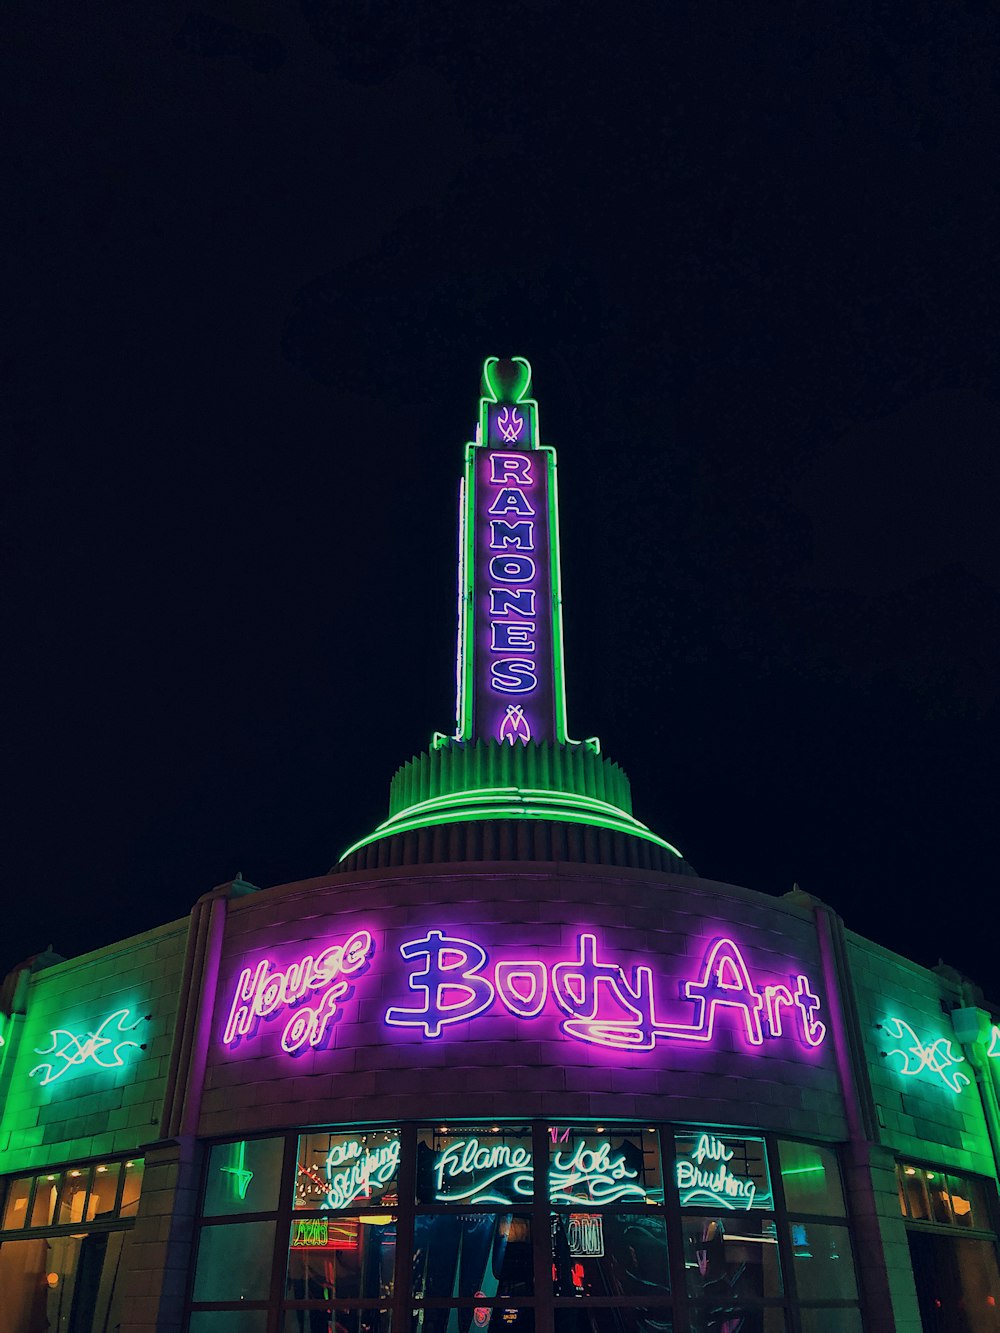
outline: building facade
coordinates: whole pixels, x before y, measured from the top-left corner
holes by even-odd
[[[1000,1028],[972,985],[943,968],[931,972],[849,931],[830,907],[797,891],[779,898],[700,878],[672,846],[633,817],[628,780],[594,740],[572,741],[566,726],[555,453],[541,444],[527,362],[490,360],[460,494],[457,726],[395,775],[386,822],[348,849],[329,875],[260,891],[239,879],[202,897],[188,918],[72,961],[39,954],[3,983],[0,1059],[0,1312],[9,1333],[390,1333],[467,1333],[508,1326],[523,1333],[979,1333],[1000,1328],[997,1258]]]

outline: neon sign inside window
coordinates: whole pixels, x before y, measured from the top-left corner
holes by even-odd
[[[519,1144],[497,1143],[483,1143],[474,1136],[466,1140],[456,1138],[438,1151],[433,1167],[437,1199],[451,1202],[488,1203],[505,1203],[516,1197],[530,1198],[532,1194],[532,1156],[529,1149]]]
[[[550,1167],[549,1186],[550,1203],[574,1203],[583,1201],[595,1204],[610,1204],[624,1199],[645,1200],[645,1191],[639,1180],[639,1171],[629,1168],[625,1152],[612,1153],[611,1146],[606,1140],[592,1145],[582,1138],[576,1143],[571,1151],[553,1153]]]
[[[327,1200],[324,1205],[331,1208],[343,1208],[360,1199],[369,1199],[378,1194],[395,1178],[399,1162],[400,1144],[397,1138],[383,1144],[371,1147],[355,1140],[341,1141],[332,1144],[324,1165],[327,1182]]]
[[[814,1048],[825,1042],[826,1026],[818,1017],[821,1002],[806,974],[794,973],[789,984],[769,984],[758,989],[743,954],[732,938],[724,937],[711,943],[695,976],[682,984],[682,998],[695,1006],[689,1021],[668,1021],[660,1016],[654,994],[652,969],[645,965],[627,969],[599,958],[596,935],[584,931],[577,938],[574,957],[551,964],[532,958],[491,962],[486,949],[475,941],[433,930],[400,946],[401,957],[416,964],[408,979],[409,988],[421,997],[421,1004],[411,1007],[389,1006],[384,1017],[389,1026],[421,1028],[427,1038],[438,1039],[447,1026],[474,1020],[497,1006],[524,1020],[540,1016],[549,1004],[562,1014],[562,1033],[578,1041],[618,1050],[649,1051],[659,1042],[711,1043],[717,1021],[722,1014],[751,1047],[761,1047],[765,1041],[794,1035],[804,1046]]]
[[[729,1165],[735,1154],[721,1139],[712,1134],[702,1133],[698,1137],[694,1150],[686,1157],[676,1159],[675,1170],[681,1206],[709,1206],[735,1210],[749,1210],[753,1208],[757,1190],[756,1182],[751,1178],[735,1174]]]

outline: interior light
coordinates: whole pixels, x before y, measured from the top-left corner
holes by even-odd
[[[59,1273],[51,1272],[46,1275],[46,1281],[49,1288],[54,1288],[58,1285],[59,1279]]]

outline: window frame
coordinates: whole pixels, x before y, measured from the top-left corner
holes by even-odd
[[[226,1136],[204,1142],[200,1201],[204,1201],[211,1150],[223,1144],[269,1139],[285,1141],[278,1202],[273,1210],[196,1216],[184,1319],[199,1311],[268,1310],[267,1333],[282,1333],[287,1310],[383,1310],[397,1333],[409,1333],[411,1318],[421,1309],[531,1310],[536,1333],[548,1327],[558,1310],[587,1307],[658,1311],[679,1330],[688,1327],[691,1315],[710,1304],[686,1293],[683,1217],[713,1211],[705,1206],[682,1208],[676,1182],[677,1139],[708,1131],[724,1139],[746,1137],[762,1141],[772,1195],[770,1208],[752,1210],[758,1217],[773,1221],[783,1288],[781,1295],[747,1300],[752,1309],[781,1309],[788,1333],[797,1333],[800,1310],[851,1309],[864,1318],[864,1298],[859,1279],[857,1247],[837,1143],[822,1142],[837,1162],[846,1215],[810,1213],[786,1208],[778,1141],[814,1143],[818,1141],[750,1126],[713,1126],[687,1122],[656,1122],[575,1116],[556,1125],[549,1119],[499,1118],[498,1127],[522,1130],[531,1126],[534,1197],[515,1203],[416,1200],[417,1143],[436,1127],[425,1120],[301,1126],[241,1136]],[[503,1214],[531,1215],[533,1296],[416,1297],[412,1288],[415,1223],[418,1216]],[[581,1213],[662,1216],[666,1238],[669,1293],[601,1296],[557,1295],[552,1272],[551,1225],[554,1216]],[[285,1287],[292,1222],[320,1218],[357,1216],[375,1209],[396,1218],[395,1264],[391,1299],[360,1297],[337,1300],[295,1300],[287,1297]],[[663,1200],[651,1203],[622,1199],[609,1204],[549,1203],[550,1128],[563,1129],[568,1122],[571,1128],[612,1138],[655,1129]],[[398,1129],[400,1148],[395,1195],[370,1202],[354,1200],[342,1208],[294,1208],[300,1138],[308,1135],[376,1132]],[[203,1227],[273,1220],[276,1229],[267,1298],[256,1301],[194,1302],[193,1295],[199,1240]],[[791,1222],[835,1225],[845,1229],[850,1246],[857,1298],[800,1299],[796,1286]],[[482,1117],[448,1120],[449,1131],[483,1129]]]

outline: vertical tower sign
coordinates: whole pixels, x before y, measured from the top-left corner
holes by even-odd
[[[501,361],[491,357],[485,362],[476,441],[466,447],[466,466],[460,501],[459,600],[456,740],[485,739],[504,743],[567,742],[565,710],[555,450],[538,442],[538,403],[527,397],[532,371],[524,358]]]

